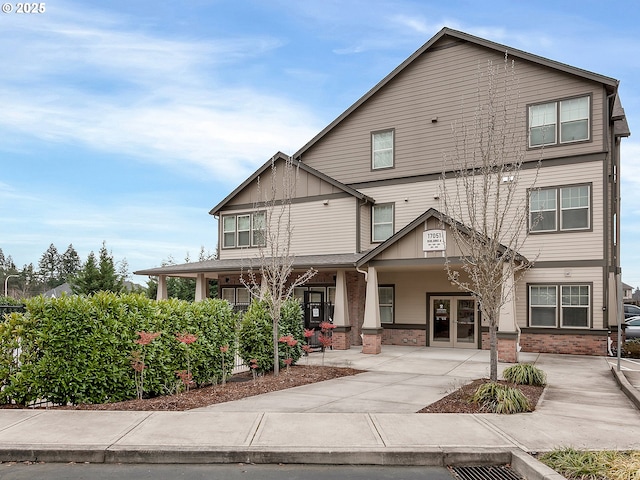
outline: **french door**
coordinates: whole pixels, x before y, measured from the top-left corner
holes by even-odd
[[[477,348],[478,342],[478,327],[476,301],[468,296],[448,296],[442,295],[431,297],[429,314],[430,322],[430,346],[436,346],[462,348]]]

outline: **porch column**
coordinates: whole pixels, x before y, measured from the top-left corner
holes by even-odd
[[[337,350],[347,350],[351,347],[350,336],[350,329],[351,330],[348,311],[347,291],[345,274],[345,270],[338,270],[336,277],[336,285],[335,300],[333,318],[333,324],[337,327],[332,331],[333,348]]]
[[[159,300],[166,300],[168,297],[167,288],[166,275],[161,275],[158,277],[157,294],[156,299]]]
[[[364,320],[362,330],[362,340],[363,346],[362,353],[369,354],[378,354],[381,352],[382,332],[379,310],[378,281],[376,268],[369,265],[366,280],[366,291]]]
[[[198,273],[196,280],[195,301],[198,302],[203,300],[208,297],[208,283],[205,277],[205,273]]]
[[[498,361],[508,363],[518,363],[518,353],[520,349],[519,341],[520,331],[516,321],[515,283],[513,275],[504,276],[503,293],[506,297],[504,303],[500,309],[498,325]],[[503,274],[508,267],[505,264],[503,267]]]

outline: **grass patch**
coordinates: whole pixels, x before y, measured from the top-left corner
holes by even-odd
[[[502,374],[504,379],[510,382],[522,385],[531,385],[544,386],[546,383],[546,374],[540,369],[531,364],[522,363],[513,365],[505,369]]]
[[[570,448],[563,448],[539,455],[538,460],[569,479],[584,480],[640,480],[640,451],[625,452],[621,451],[581,451]]]
[[[477,389],[472,398],[472,401],[479,404],[484,408],[493,413],[509,414],[527,412],[531,410],[529,402],[527,398],[519,389],[495,382],[490,382],[482,385]]]

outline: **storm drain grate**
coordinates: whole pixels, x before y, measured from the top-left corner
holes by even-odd
[[[507,466],[451,466],[450,469],[456,476],[458,478],[462,480],[521,480],[523,479]]]

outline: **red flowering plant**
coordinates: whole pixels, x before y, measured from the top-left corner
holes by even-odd
[[[255,383],[257,376],[258,362],[256,358],[250,360],[250,367],[252,372],[253,378],[254,383]]]
[[[284,344],[281,353],[283,353],[285,357],[283,361],[286,366],[288,371],[293,362],[292,353],[294,352],[290,351],[298,344],[298,340],[296,340],[291,334],[286,336],[281,336],[278,342]]]
[[[333,323],[326,321],[320,323],[321,334],[317,336],[320,343],[322,350],[322,364],[324,367],[324,361],[325,353],[326,349],[332,347],[332,330],[337,327]]]
[[[137,398],[141,400],[143,396],[144,388],[144,376],[146,367],[145,360],[146,349],[142,348],[141,350],[132,350],[130,363],[134,371],[134,381],[136,389]],[[133,342],[143,347],[147,346],[150,344],[161,335],[161,332],[150,332],[140,331],[135,334],[139,337]]]
[[[191,373],[185,370],[180,370],[175,372],[177,377],[181,380],[186,389],[187,393],[189,390],[190,386],[194,385],[195,382],[193,381]]]
[[[186,374],[190,382],[184,382],[183,377],[180,377],[185,385],[188,392],[191,384],[193,383],[192,378],[192,374],[190,369],[190,365],[189,346],[190,345],[196,342],[198,337],[195,335],[186,332],[184,333],[179,333],[175,335],[176,340],[185,346],[186,354],[186,359],[187,367]]]
[[[305,328],[303,333],[306,343],[306,344],[302,346],[302,350],[304,351],[306,357],[307,366],[309,362],[309,356],[312,351],[313,351],[313,347],[310,344],[310,339],[314,336],[315,332],[315,329],[307,329]]]

